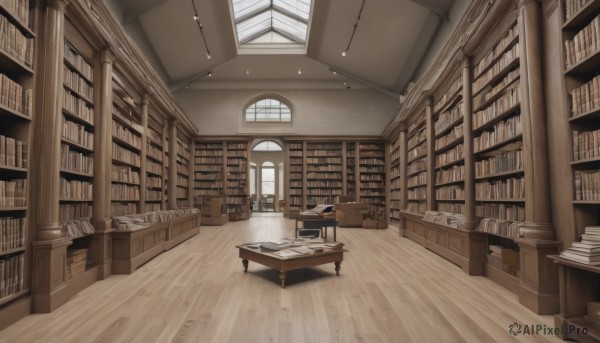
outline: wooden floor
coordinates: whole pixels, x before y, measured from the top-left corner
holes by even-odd
[[[248,273],[244,273],[234,245],[244,242],[265,240],[293,235],[293,221],[271,214],[257,215],[247,221],[230,223],[221,227],[202,227],[200,234],[151,261],[131,275],[110,277],[93,285],[51,314],[30,315],[0,333],[0,341],[7,342],[410,342],[560,341],[551,336],[511,336],[507,330],[512,323],[554,326],[552,316],[537,316],[519,304],[516,296],[485,278],[468,276],[457,267],[412,241],[398,236],[397,229],[373,230],[342,228],[338,230],[338,241],[344,242],[348,250],[339,276],[335,276],[334,264],[289,273],[285,289],[279,288],[278,273],[260,265],[250,262]]]

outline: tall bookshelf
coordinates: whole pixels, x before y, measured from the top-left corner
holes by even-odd
[[[139,108],[134,99],[115,81],[113,90],[112,131],[112,165],[111,208],[111,216],[118,216],[139,213],[138,205],[140,198],[140,179],[142,132]]]
[[[345,142],[345,153],[346,161],[345,166],[346,188],[346,195],[357,195],[357,171],[357,142]]]
[[[224,142],[196,142],[195,146],[194,163],[194,194],[197,196],[216,196],[225,194],[224,165]]]
[[[289,208],[293,207],[303,209],[304,207],[304,202],[303,198],[305,182],[304,181],[304,142],[287,142],[286,150],[288,153],[288,161],[286,170],[288,177],[288,185],[287,189],[288,195],[287,203]]]
[[[560,107],[563,120],[558,125],[562,127],[567,122],[567,136],[568,148],[565,152],[570,166],[570,175],[572,217],[566,222],[570,225],[560,227],[563,240],[563,249],[570,248],[573,241],[580,241],[586,227],[600,225],[600,188],[597,183],[600,178],[600,143],[597,138],[600,134],[600,76],[600,67],[598,63],[600,59],[600,0],[561,0],[559,32],[561,53],[556,61],[561,64],[562,73],[558,74],[565,86],[561,89],[564,107]],[[600,331],[593,323],[588,303],[600,301],[600,292],[598,288],[600,277],[600,267],[558,258],[560,269],[561,306],[560,313],[555,316],[555,324],[590,329],[586,335],[579,335],[574,331],[565,334],[562,338],[585,341],[600,341]]]
[[[305,162],[306,166],[307,201],[306,204],[308,208],[314,207],[318,204],[333,204],[337,195],[343,195],[343,181],[342,146],[342,142],[312,142],[307,142]]]
[[[177,163],[177,183],[177,207],[180,208],[189,207],[188,197],[189,193],[188,185],[189,173],[189,165],[191,158],[191,150],[189,144],[178,138],[177,141],[177,155],[176,159]]]
[[[162,210],[161,204],[163,197],[163,165],[164,151],[163,147],[162,120],[156,119],[153,115],[149,115],[147,132],[146,167],[146,198],[144,212],[150,212]]]
[[[400,141],[397,137],[388,144],[388,154],[390,157],[390,166],[388,178],[390,183],[389,186],[389,216],[391,224],[400,225],[401,195],[401,189],[402,185],[400,171],[400,158],[401,156]]]
[[[426,118],[425,113],[421,112],[416,116],[408,127],[407,147],[407,209],[402,209],[409,213],[422,215],[426,211],[427,205],[426,201],[427,187],[427,145]]]
[[[436,101],[433,110],[435,148],[435,194],[437,211],[456,214],[465,214],[464,178],[465,174],[464,143],[462,91],[462,80],[461,76],[455,76],[453,81],[442,96]]]
[[[521,121],[520,52],[518,23],[513,23],[496,44],[475,63],[473,70],[473,112],[472,116],[473,134],[473,152],[475,164],[475,188],[476,216],[481,218],[477,231],[486,233],[489,246],[500,246],[507,249],[519,250],[518,244],[513,240],[519,236],[519,228],[525,220],[525,177],[522,159],[523,137],[523,127]],[[507,278],[498,276],[504,272],[516,278],[519,269],[518,262],[513,268],[502,270],[491,262],[492,256],[488,254],[488,262],[485,273],[499,281]],[[513,289],[518,280],[500,283]]]
[[[360,202],[369,204],[370,210],[385,213],[386,207],[386,184],[385,163],[386,159],[385,154],[385,143],[363,142],[358,142],[359,164],[359,170]]]
[[[248,191],[249,147],[248,142],[242,142],[234,141],[226,143],[226,155],[225,159],[226,169],[226,201],[230,220],[241,220],[249,218],[248,201]]]
[[[19,304],[25,303],[24,296],[30,292],[30,225],[32,209],[27,208],[29,204],[28,187],[30,180],[29,172],[32,135],[31,133],[33,114],[33,79],[34,75],[33,52],[35,34],[31,28],[29,1],[23,1],[10,8],[5,2],[0,3],[0,25],[2,29],[0,35],[0,76],[1,80],[0,115],[0,185],[0,235],[2,242],[0,246],[0,270],[9,271],[2,274],[0,292],[0,310],[13,308]],[[6,32],[13,32],[10,36]]]

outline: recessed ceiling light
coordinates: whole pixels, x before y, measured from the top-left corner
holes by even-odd
[[[300,75],[302,74],[301,67],[299,67],[298,72],[299,76]]]

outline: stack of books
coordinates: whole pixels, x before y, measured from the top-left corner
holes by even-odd
[[[572,247],[564,250],[560,256],[564,258],[588,265],[600,265],[600,226],[593,226],[591,227],[586,227],[584,234],[583,232],[581,242],[573,242]]]

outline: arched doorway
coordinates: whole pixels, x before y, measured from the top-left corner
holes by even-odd
[[[284,155],[283,144],[273,139],[261,139],[254,142],[256,143],[251,150],[250,159],[250,184],[251,196],[253,203],[253,211],[264,212],[278,212],[283,211],[282,203],[284,196]]]

